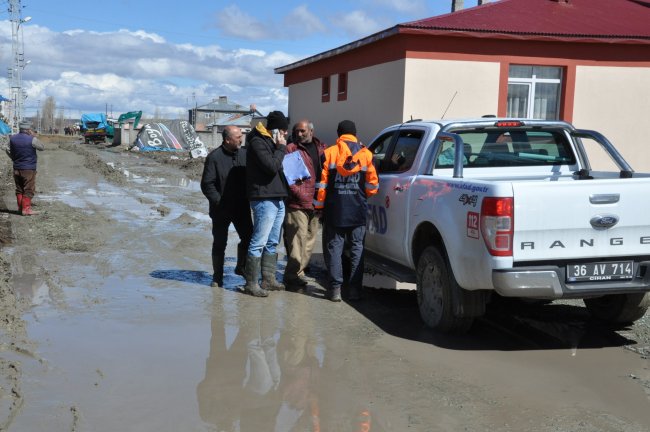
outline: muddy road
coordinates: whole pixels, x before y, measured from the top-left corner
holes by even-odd
[[[198,186],[202,164],[167,155],[148,157],[116,147],[91,146],[59,137],[46,140],[47,150],[40,153],[35,207],[41,214],[30,218],[16,215],[9,159],[1,154],[0,247],[0,431],[259,431],[545,431],[609,431],[640,432],[650,430],[648,316],[633,326],[615,331],[590,321],[581,304],[568,302],[541,306],[499,303],[463,337],[442,337],[429,332],[419,319],[414,292],[364,289],[365,301],[355,304],[323,301],[324,272],[319,244],[311,268],[312,283],[306,293],[275,292],[263,300],[240,293],[244,280],[233,274],[235,238],[229,245],[224,289],[211,287],[210,228],[206,202]]]

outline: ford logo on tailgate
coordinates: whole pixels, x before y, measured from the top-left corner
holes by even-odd
[[[602,230],[610,228],[616,225],[619,221],[619,217],[614,215],[597,215],[590,219],[590,223],[594,228],[598,230]]]

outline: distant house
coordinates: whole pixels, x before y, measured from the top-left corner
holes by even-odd
[[[215,126],[221,125],[222,120],[226,120],[232,122],[238,118],[262,116],[253,105],[246,107],[236,103],[229,102],[227,96],[221,96],[207,104],[195,107],[195,108],[188,110],[189,120],[197,131],[203,131],[210,130]]]
[[[348,117],[356,122],[361,139],[367,143],[385,126],[414,118],[453,118],[493,114],[510,117],[529,117],[567,120],[582,128],[599,130],[612,140],[636,170],[650,170],[650,152],[644,149],[650,144],[650,21],[650,0],[501,0],[426,19],[400,24],[342,46],[276,69],[289,91],[289,115],[293,118],[310,118],[315,123],[317,136],[329,143],[333,141],[337,122]]]

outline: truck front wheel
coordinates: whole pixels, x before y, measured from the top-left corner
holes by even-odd
[[[418,261],[416,273],[417,298],[421,317],[429,327],[437,331],[445,333],[463,333],[470,329],[473,322],[473,317],[459,317],[454,315],[453,298],[452,290],[461,290],[452,273],[445,258],[435,246],[429,246],[422,253]]]
[[[643,317],[650,305],[650,299],[646,293],[633,293],[631,294],[615,294],[594,298],[588,298],[583,300],[587,309],[592,316],[598,319],[612,323],[619,324],[631,323]]]

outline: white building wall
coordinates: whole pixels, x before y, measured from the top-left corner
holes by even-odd
[[[597,130],[606,136],[615,146],[635,171],[650,172],[650,105],[650,68],[587,66],[579,66],[576,70],[576,81],[573,122],[577,128]],[[594,157],[594,152],[589,152],[591,159],[597,159],[591,166],[596,169],[612,168],[613,164],[600,152]]]
[[[450,60],[406,59],[404,121],[411,118],[430,119],[450,118],[471,117],[478,117],[488,114],[497,114],[499,90],[500,67],[499,63]]]
[[[348,72],[348,82],[347,101],[337,101],[338,75],[331,75],[330,80],[330,101],[325,103],[321,102],[321,78],[289,86],[289,114],[292,124],[303,118],[311,119],[315,126],[315,135],[328,144],[334,143],[336,139],[336,125],[342,120],[349,119],[356,123],[358,136],[362,142],[368,144],[380,130],[389,125],[401,122],[403,118],[404,72],[404,59]]]

